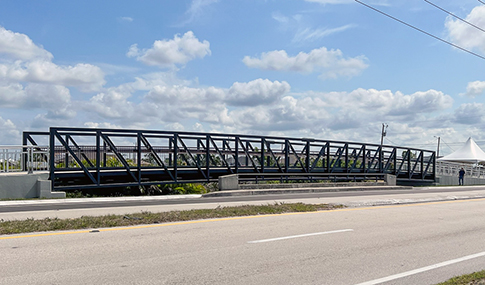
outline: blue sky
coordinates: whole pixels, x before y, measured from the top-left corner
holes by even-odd
[[[386,144],[435,149],[438,135],[444,141],[442,154],[456,150],[470,135],[485,149],[485,73],[485,60],[450,46],[384,16],[352,0],[271,0],[89,1],[26,1],[1,1],[0,23],[0,144],[19,144],[22,130],[47,131],[50,126],[154,129],[277,135],[379,143],[382,123],[389,124]],[[485,56],[485,33],[450,16],[422,0],[365,0],[363,2],[478,55]],[[430,1],[485,30],[485,6],[476,0]]]

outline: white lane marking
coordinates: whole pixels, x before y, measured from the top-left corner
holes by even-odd
[[[345,229],[341,230],[338,230],[323,232],[312,233],[306,234],[289,236],[276,238],[251,241],[247,242],[249,243],[261,243],[289,239],[305,237],[312,236],[329,234],[354,231],[352,230],[354,229]]]
[[[455,259],[443,262],[428,266],[409,271],[397,274],[382,278],[357,284],[355,285],[369,285],[378,284],[397,279],[424,272],[446,266],[465,261],[476,258],[485,256],[485,252],[481,252],[479,253],[470,255]]]

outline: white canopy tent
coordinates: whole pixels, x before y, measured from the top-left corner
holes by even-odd
[[[470,137],[465,144],[461,148],[454,152],[438,159],[438,161],[442,161],[457,162],[462,163],[475,164],[485,162],[485,152],[476,144],[474,140]]]

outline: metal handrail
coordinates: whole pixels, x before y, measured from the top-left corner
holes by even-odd
[[[465,171],[467,177],[478,178],[485,178],[485,167],[481,165],[477,164],[459,163],[455,162],[437,161],[436,176],[457,176],[462,167]]]
[[[10,172],[19,172],[26,171],[29,173],[33,173],[35,171],[44,171],[49,170],[49,147],[45,146],[14,145],[0,145],[0,171],[5,173]]]

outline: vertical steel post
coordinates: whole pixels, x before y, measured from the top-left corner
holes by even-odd
[[[27,156],[26,151],[27,153],[27,148],[24,147],[27,146],[27,135],[24,131],[23,133],[22,138],[22,146],[24,146],[22,149],[21,160],[22,158],[22,171],[27,171]]]
[[[100,186],[101,182],[101,174],[100,170],[101,158],[101,137],[100,132],[98,129],[96,132],[96,174],[97,186]],[[106,163],[106,159],[105,162],[103,163]]]
[[[424,179],[424,151],[421,150],[420,168],[420,175],[421,179]]]
[[[137,135],[137,161],[138,179],[138,183],[140,187],[141,185],[141,177],[142,179],[141,166],[142,155],[141,148],[141,136],[142,136],[141,132],[138,132]]]
[[[176,132],[173,137],[173,143],[174,161],[174,177],[176,184],[178,181],[178,177],[177,179],[178,171],[178,145],[177,147],[178,141],[178,135]]]
[[[239,142],[239,138],[237,135],[235,138],[235,173],[238,174],[239,166],[239,152],[238,148]]]
[[[309,173],[310,173],[310,142],[311,141],[307,140],[306,145],[306,157],[305,161],[306,167],[306,172]]]
[[[249,156],[248,158],[249,152],[249,142],[246,141],[246,151],[247,155],[245,157],[245,162],[247,168],[249,165]]]
[[[172,156],[173,156],[172,149],[173,145],[172,142],[172,138],[169,138],[169,164],[168,162],[169,166],[172,166],[172,159],[173,161]]]
[[[288,173],[289,171],[289,143],[288,139],[285,139],[285,172]]]
[[[411,176],[411,151],[408,147],[407,154],[407,158],[408,168],[407,166],[408,177],[410,180]]]
[[[222,153],[223,157],[221,159],[222,161],[227,162],[226,160],[226,156],[225,152],[226,148],[226,140],[224,139],[222,139]]]
[[[210,135],[207,134],[206,137],[206,166],[207,178],[207,182],[211,181],[210,180]]]
[[[394,165],[393,170],[393,175],[397,175],[397,156],[398,150],[395,146],[394,151],[395,154],[393,160]]]
[[[261,172],[264,173],[265,165],[265,145],[264,147],[265,139],[263,138],[261,138],[261,155],[260,153],[261,157],[260,160]]]
[[[348,155],[349,157],[348,147],[349,147],[347,143],[344,145],[345,149],[345,167],[347,174],[349,171],[349,159]]]
[[[197,166],[200,167],[200,149],[201,139],[199,138],[197,138],[197,147],[196,162]]]
[[[69,155],[67,151],[65,153],[65,168],[69,168]],[[65,138],[67,146],[69,146],[70,136],[69,134],[66,134]]]
[[[103,167],[106,167],[107,159],[107,145],[105,141],[103,139]],[[101,136],[101,132],[100,131],[99,136]]]
[[[378,170],[379,168],[379,173],[382,173],[382,153],[383,155],[382,149],[382,145],[380,145],[378,151],[379,151],[379,155],[378,160],[379,166]]]
[[[49,176],[49,180],[51,180],[52,186],[53,189],[55,186],[55,139],[55,130],[54,128],[50,128],[49,138],[50,160],[49,162],[50,166]]]

